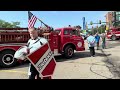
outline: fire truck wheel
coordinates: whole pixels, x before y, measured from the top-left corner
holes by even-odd
[[[14,59],[14,51],[6,50],[7,51],[3,51],[0,56],[0,65],[1,67],[5,67],[6,68],[11,67],[15,65],[16,65],[17,61],[18,60]]]
[[[66,59],[72,58],[72,57],[74,54],[74,48],[73,50],[72,46],[68,45],[70,46],[68,46],[65,48],[64,53],[65,58],[68,58]]]
[[[116,40],[117,39],[115,35],[114,34],[111,38],[112,40]]]

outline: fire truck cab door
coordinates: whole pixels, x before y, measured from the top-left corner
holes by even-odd
[[[70,39],[75,40],[77,39],[79,35],[77,30],[70,30]]]
[[[65,44],[67,42],[70,41],[70,34],[68,29],[65,29],[63,33],[63,38]]]

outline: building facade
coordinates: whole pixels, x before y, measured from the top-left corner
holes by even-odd
[[[110,11],[112,12],[108,12],[105,16],[106,18],[106,22],[109,22],[107,23],[106,24],[106,28],[108,29],[112,27],[120,27],[120,11]]]
[[[106,23],[107,21],[106,25],[106,29],[108,29],[112,27],[113,27],[113,24],[112,22],[114,19],[112,10],[111,12],[109,12],[105,15],[106,19]]]

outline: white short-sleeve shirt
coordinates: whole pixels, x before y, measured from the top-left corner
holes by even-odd
[[[30,53],[31,53],[36,50],[42,46],[41,44],[46,44],[47,43],[47,39],[40,37],[38,37],[38,38],[34,40],[30,39],[29,38],[28,45],[29,50],[30,48]]]
[[[38,37],[38,38],[34,40],[30,39],[29,38],[27,45],[28,43],[28,48],[30,49],[30,53],[32,53],[33,52],[39,48],[43,45],[47,43],[48,43],[47,39],[40,37]],[[30,68],[30,66],[28,70],[28,75],[31,75]],[[42,44],[42,45],[41,46],[41,44]]]

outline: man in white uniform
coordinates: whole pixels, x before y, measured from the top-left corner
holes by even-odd
[[[31,53],[39,48],[43,45],[47,43],[47,40],[44,38],[38,36],[38,32],[35,28],[31,28],[30,27],[29,32],[31,39],[28,40],[27,46],[29,49],[30,50],[29,53]],[[39,73],[34,66],[30,63],[29,69],[28,72],[29,79],[35,79],[36,75],[38,79],[40,79],[39,74]]]

